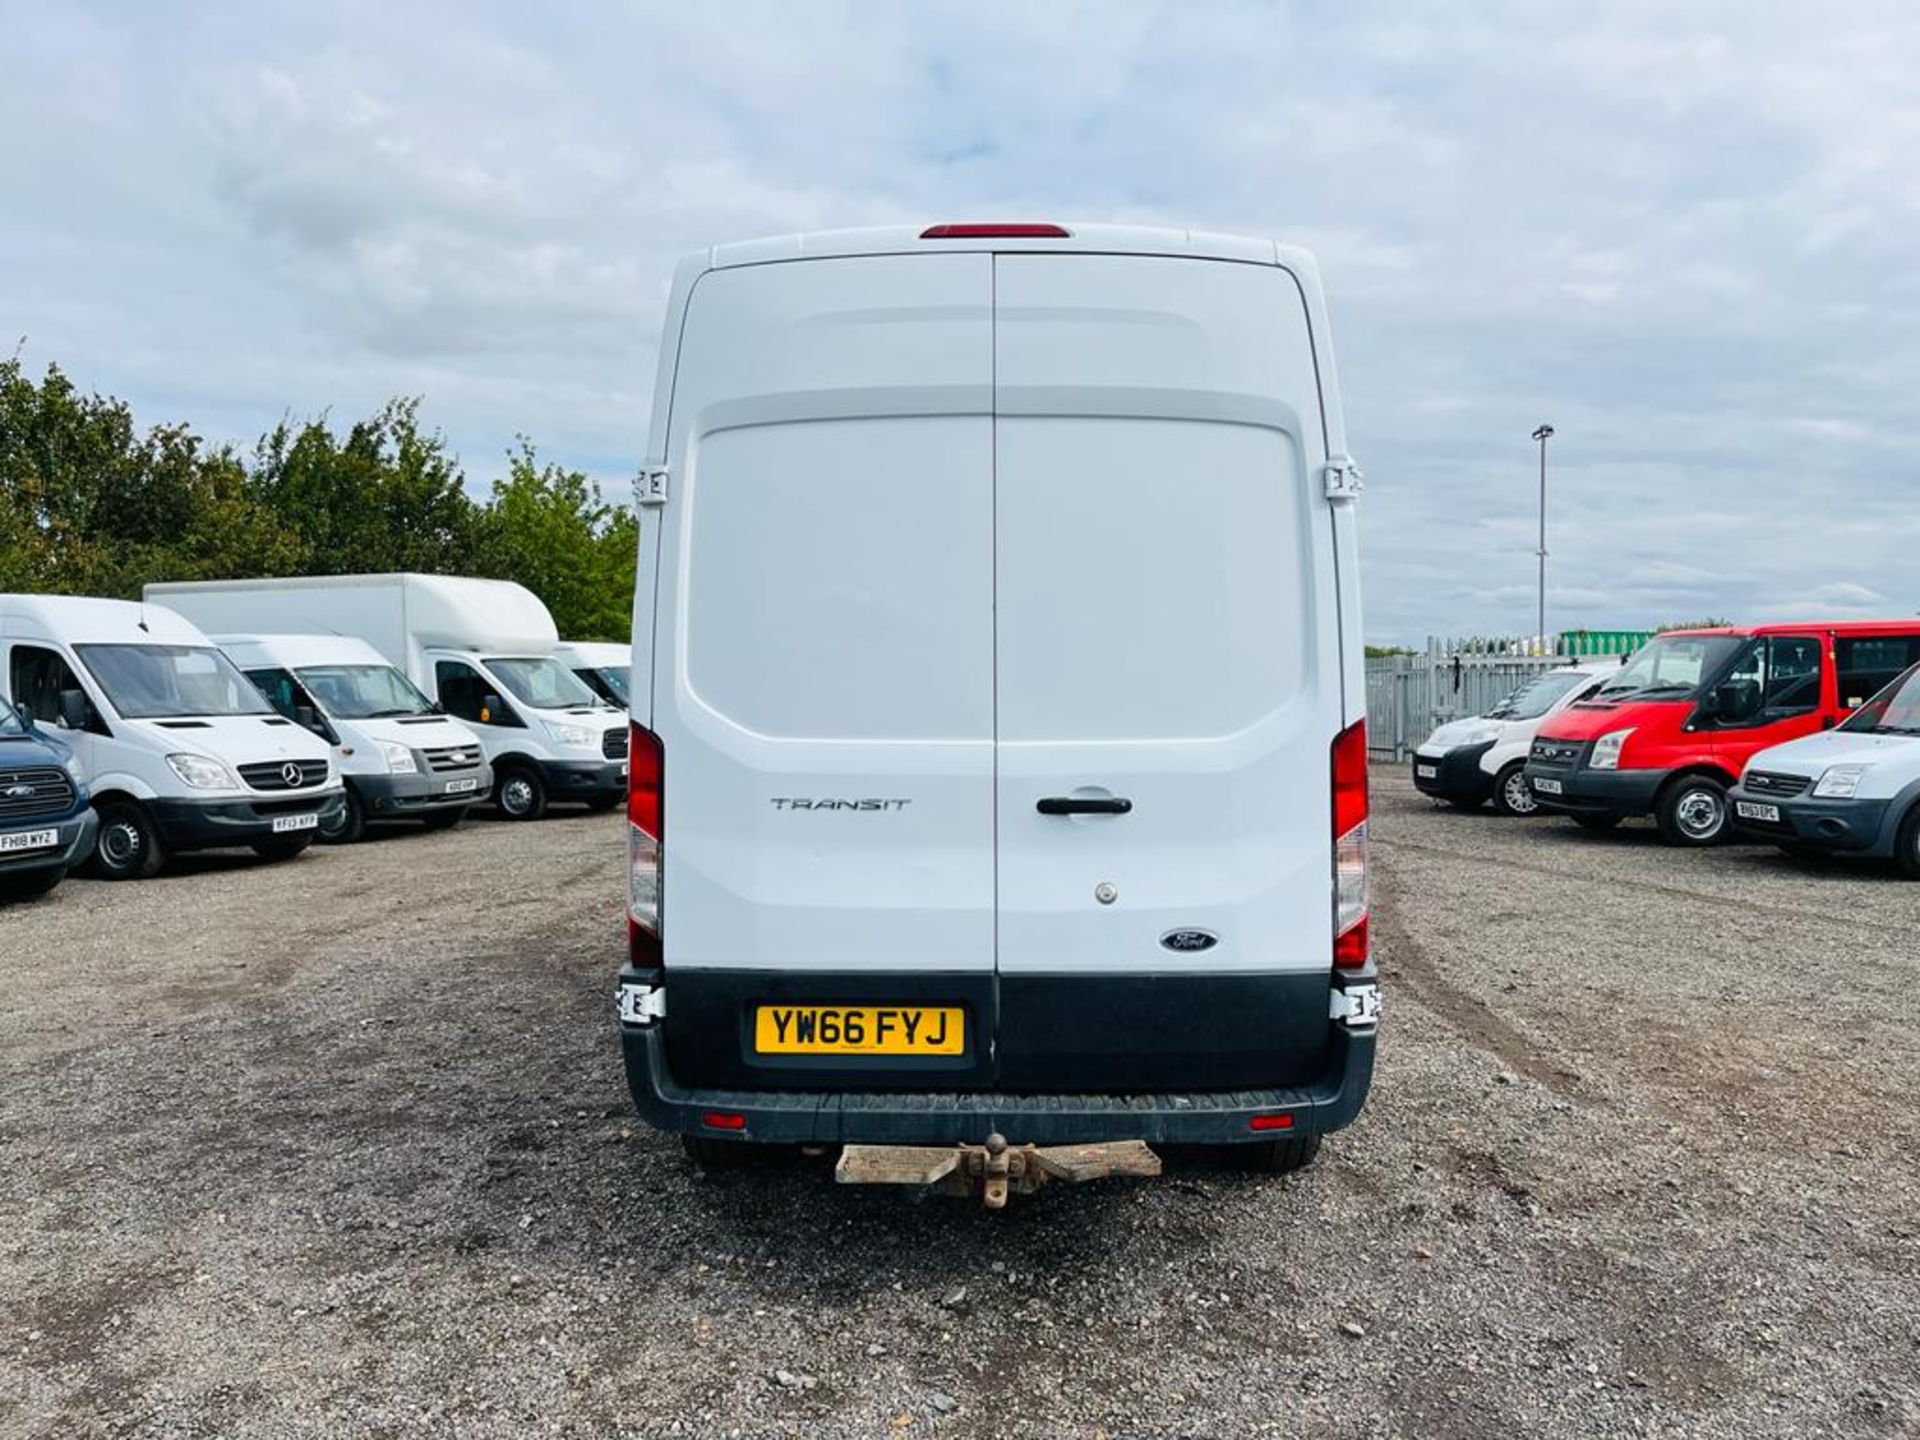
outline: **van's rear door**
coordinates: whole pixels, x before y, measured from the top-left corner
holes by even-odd
[[[692,1086],[981,1088],[990,1080],[993,1003],[992,256],[963,253],[811,260],[708,270],[695,282],[678,351],[666,452],[674,491],[662,530],[653,650],[654,725],[666,755],[663,938],[669,976],[668,1053],[676,1078]],[[847,1018],[801,1007],[869,1006],[859,1025],[898,1044],[909,1018],[948,1037],[939,1052],[900,1056],[769,1051],[761,1024],[780,1024],[772,1045],[798,1044],[846,1046]]]
[[[1341,725],[1339,618],[1331,516],[1318,479],[1325,443],[1306,307],[1291,274],[1272,265],[1147,256],[1016,253],[996,257],[995,508],[999,1085],[1008,1090],[1199,1090],[1297,1083],[1324,1070],[1332,941],[1330,746]]]

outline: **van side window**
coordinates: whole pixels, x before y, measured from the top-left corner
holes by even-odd
[[[1818,710],[1821,698],[1821,644],[1815,637],[1781,636],[1755,642],[1717,688],[1722,700],[1720,724],[1731,726],[1764,724]]]
[[[461,662],[441,660],[436,663],[435,678],[439,703],[449,714],[472,723],[520,727],[523,723],[511,707],[501,700],[483,716],[487,695],[495,693],[495,688],[472,667]]]
[[[1911,664],[1920,663],[1920,635],[1840,638],[1835,643],[1839,705],[1846,710],[1856,709],[1902,674]]]
[[[246,669],[245,675],[261,692],[277,712],[289,719],[295,718],[295,708],[301,701],[298,686],[290,672],[278,668]]]
[[[64,658],[56,651],[32,645],[16,643],[12,650],[9,667],[10,690],[15,703],[30,714],[38,724],[52,728],[68,728],[63,720],[62,693],[78,693],[82,698],[85,719],[81,728],[98,735],[111,735],[109,728],[86,694],[85,689]]]

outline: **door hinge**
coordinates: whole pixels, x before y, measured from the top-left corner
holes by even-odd
[[[648,466],[641,467],[634,481],[634,503],[636,507],[657,507],[667,503],[669,486],[669,472],[666,466]]]
[[[1322,474],[1325,498],[1331,501],[1351,501],[1358,498],[1364,487],[1364,476],[1358,464],[1349,456],[1342,454],[1331,458],[1322,469]]]
[[[1369,1032],[1378,1028],[1381,1001],[1378,984],[1364,984],[1332,989],[1331,996],[1330,1018],[1340,1022],[1352,1031]]]
[[[666,1016],[666,997],[664,987],[639,984],[623,983],[618,988],[617,1010],[620,1021],[625,1024],[647,1025],[662,1019]]]

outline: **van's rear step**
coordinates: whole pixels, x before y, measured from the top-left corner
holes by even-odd
[[[979,1145],[995,1131],[1022,1145],[1051,1146],[1117,1141],[1205,1144],[1270,1141],[1280,1134],[1323,1134],[1345,1127],[1358,1115],[1370,1085],[1376,1040],[1372,1028],[1356,1032],[1335,1024],[1322,1076],[1300,1087],[1137,1094],[1014,1094],[998,1092],[798,1091],[685,1087],[670,1073],[660,1024],[621,1024],[622,1044],[630,1091],[641,1115],[657,1128],[673,1133],[769,1143],[820,1144]]]
[[[1160,1158],[1143,1142],[1138,1140],[1064,1146],[1012,1146],[996,1131],[981,1145],[929,1146],[846,1145],[836,1167],[836,1180],[843,1184],[898,1184],[937,1189],[964,1197],[977,1191],[988,1209],[1004,1208],[1010,1193],[1027,1194],[1054,1180],[1076,1183],[1118,1176],[1150,1178],[1161,1174]]]

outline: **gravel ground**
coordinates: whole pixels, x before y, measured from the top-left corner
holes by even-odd
[[[398,836],[281,865],[208,858],[141,885],[71,881],[46,902],[0,912],[0,1434],[39,1436],[1013,1435],[1910,1436],[1920,1433],[1920,1199],[1915,978],[1920,889],[1867,867],[1819,869],[1753,849],[1677,855],[1634,826],[1611,835],[1435,811],[1390,776],[1377,787],[1378,934],[1389,1009],[1372,1104],[1305,1175],[1263,1182],[1185,1159],[1156,1182],[1052,1189],[994,1217],[957,1202],[834,1187],[825,1161],[707,1179],[629,1115],[612,1023],[611,976],[619,933],[619,820],[605,816]]]

